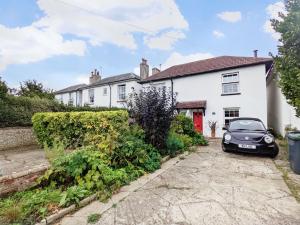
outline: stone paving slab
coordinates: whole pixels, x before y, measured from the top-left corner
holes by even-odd
[[[111,200],[106,204],[95,201],[72,215],[66,217],[58,224],[65,225],[87,224],[87,218],[90,214],[103,212],[103,206],[107,209],[96,224],[101,225],[161,225],[210,224],[215,225],[219,224],[226,225],[243,224],[248,225],[292,225],[300,224],[300,206],[293,197],[272,160],[268,158],[222,152],[219,142],[213,142],[207,147],[201,147],[198,151],[187,156],[182,160],[157,175],[133,192],[129,193],[125,189],[123,198]]]
[[[45,156],[45,152],[41,149],[36,146],[28,146],[28,147],[21,149],[12,150],[4,151],[0,151],[0,176],[10,175],[21,172],[34,169],[38,167],[44,166],[48,166],[49,164]]]

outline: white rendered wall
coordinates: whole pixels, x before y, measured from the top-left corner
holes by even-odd
[[[60,103],[62,99],[62,103],[67,105],[69,102],[69,93],[61,93],[63,94],[59,94],[55,95],[55,97]],[[73,99],[73,103],[75,106],[76,102],[76,92],[71,92],[71,96]]]
[[[126,82],[121,82],[112,84],[111,87],[111,106],[114,107],[124,107],[126,106],[126,102],[122,101],[119,100],[118,91],[118,85],[122,85],[125,84],[126,86],[126,94],[127,98],[128,96],[132,91],[134,87],[134,91],[138,91],[141,89],[141,85],[135,81],[124,81]],[[103,86],[93,87],[95,96],[94,99],[94,104],[89,106],[94,106],[94,107],[98,106],[105,107],[109,107],[110,99],[110,89],[109,85],[107,85]],[[82,96],[83,104],[89,104],[89,100],[88,89],[84,89],[83,92]],[[107,95],[104,95],[104,88],[107,88]]]
[[[173,87],[174,92],[177,93],[177,102],[207,100],[207,106],[205,114],[203,118],[203,131],[205,136],[210,136],[210,129],[208,126],[208,120],[217,121],[216,137],[221,137],[223,133],[222,128],[224,125],[224,108],[239,108],[240,117],[256,117],[262,120],[267,127],[267,103],[266,90],[265,69],[265,65],[256,65],[258,66],[247,67],[204,74],[173,79],[174,86]],[[222,92],[222,74],[227,73],[231,73],[234,72],[239,72],[240,89],[241,95],[233,95],[221,96]],[[171,86],[170,80],[164,81],[167,87]],[[160,82],[152,82],[154,84]],[[143,86],[147,86],[150,84],[146,84]]]
[[[288,104],[286,99],[284,95],[283,95],[279,86],[278,85],[278,79],[279,79],[277,74],[273,74],[271,78],[269,79],[267,84],[268,100],[268,120],[271,127],[275,129],[276,132],[281,134],[283,137],[285,134],[285,127],[289,125],[298,129],[300,129],[300,118],[295,116],[296,114],[295,110],[292,106]]]

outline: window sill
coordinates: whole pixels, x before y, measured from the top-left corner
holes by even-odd
[[[125,100],[117,100],[118,103],[127,102],[126,98]]]
[[[237,95],[241,95],[240,91],[239,93],[235,93],[221,94],[221,96]]]

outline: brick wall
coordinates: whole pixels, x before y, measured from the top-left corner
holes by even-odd
[[[0,151],[5,150],[7,150],[24,146],[34,145],[37,144],[31,127],[16,127],[12,128],[1,128],[0,131]]]

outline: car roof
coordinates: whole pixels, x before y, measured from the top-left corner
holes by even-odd
[[[262,122],[260,119],[251,117],[237,117],[239,118],[235,118],[230,121],[233,122],[231,121],[243,120],[253,120],[257,121]]]

